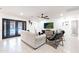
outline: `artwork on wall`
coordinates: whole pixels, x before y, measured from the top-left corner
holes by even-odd
[[[44,23],[44,28],[47,29],[53,29],[54,27],[54,26],[53,22],[48,22],[50,23]]]

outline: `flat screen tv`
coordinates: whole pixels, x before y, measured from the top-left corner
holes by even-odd
[[[50,23],[44,23],[44,29],[53,29],[54,27],[54,26],[53,22],[48,22]]]

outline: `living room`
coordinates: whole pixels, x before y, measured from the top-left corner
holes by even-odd
[[[67,6],[69,7],[64,6],[66,7],[58,6],[27,6],[21,7],[23,6],[19,7],[21,6],[11,7],[7,6],[5,7],[0,7],[0,20],[1,18],[0,25],[0,46],[1,44],[0,48],[1,48],[0,52],[30,52],[28,53],[33,52],[37,52],[35,53],[39,52],[43,53],[45,52],[60,53],[58,52],[62,53],[65,52],[63,53],[70,52],[79,52],[79,46],[78,48],[79,42],[78,36],[79,32],[78,28],[79,24],[78,25],[79,21],[79,16],[78,11],[79,13],[79,7]],[[57,48],[56,46],[55,48],[52,43],[52,45],[48,44],[55,41],[53,41],[50,40],[50,42],[49,41],[45,32],[48,32],[48,37],[50,33],[53,33],[52,37],[54,36],[55,32],[59,31],[64,30],[65,33],[63,35],[63,40],[60,41],[62,42],[58,42]],[[38,38],[38,41],[35,41],[35,35],[37,40]],[[12,30],[10,32],[10,26]],[[56,42],[58,41],[56,41],[54,45],[56,45]],[[43,30],[44,32],[44,33],[42,32]],[[32,35],[29,34],[32,33]],[[4,25],[7,24],[6,26]],[[19,24],[18,26],[16,25]],[[35,49],[32,48],[37,48]],[[6,27],[6,31],[5,29]],[[18,27],[18,31],[17,29]],[[58,43],[60,43],[59,45]],[[29,32],[31,33],[28,33]],[[34,43],[35,42],[37,43]]]

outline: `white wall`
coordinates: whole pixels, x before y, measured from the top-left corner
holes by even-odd
[[[27,29],[34,33],[36,32],[37,32],[37,33],[42,31],[40,30],[45,30],[44,27],[44,23],[48,22],[52,22],[54,21],[49,19],[49,20],[44,19],[40,19],[40,21],[32,21],[32,25],[28,23],[28,20],[27,23]],[[38,20],[39,20],[39,19],[38,18]],[[52,30],[52,29],[51,28],[51,30]]]
[[[55,27],[55,29],[62,29],[65,30],[65,35],[64,35],[64,39],[66,40],[64,41],[64,50],[65,52],[79,52],[79,37],[78,36],[74,36],[72,35],[72,29],[73,27],[72,24],[75,25],[74,23],[72,23],[72,21],[78,21],[78,23],[79,23],[79,18],[78,17],[73,17],[73,16],[66,16],[66,17],[62,17],[62,18],[56,19],[56,21],[54,22],[55,26],[54,27]],[[79,26],[78,26],[78,28],[76,28],[76,30],[78,29],[78,31],[74,31],[79,33]],[[79,25],[79,24],[78,25]],[[74,27],[75,28],[75,27]],[[79,34],[78,35],[79,35]]]
[[[0,40],[2,40],[2,18],[5,18],[17,20],[22,20],[26,21],[27,20],[20,17],[11,15],[5,14],[0,13]]]
[[[30,21],[33,23],[31,24],[29,24],[28,20],[27,22],[27,30],[28,30],[33,33],[35,33],[35,32],[37,28],[38,23],[34,21]]]
[[[69,18],[60,18],[58,19],[54,22],[54,26],[56,30],[60,29],[65,30],[66,34],[65,32],[65,38],[67,36],[68,40],[70,35],[71,35],[71,23],[69,22],[71,22]]]
[[[76,27],[76,29],[79,29],[77,27],[79,27],[77,26],[77,27],[76,26],[75,27],[73,25],[75,25],[75,23],[72,23],[74,21],[74,22],[77,22],[79,20],[79,18],[73,17],[71,16],[71,17],[70,16],[62,17],[62,18],[57,19],[54,21],[54,27],[55,29],[62,29],[65,30],[65,32],[67,32],[67,33],[65,33],[66,34],[66,36],[68,35],[68,36],[71,36],[72,35],[72,29],[73,27],[75,28]],[[75,31],[76,32],[76,31]],[[78,31],[77,32],[78,32]]]

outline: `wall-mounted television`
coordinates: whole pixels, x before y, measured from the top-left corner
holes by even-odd
[[[44,23],[44,29],[53,29],[54,27],[54,23],[52,22],[47,22],[49,23]]]

